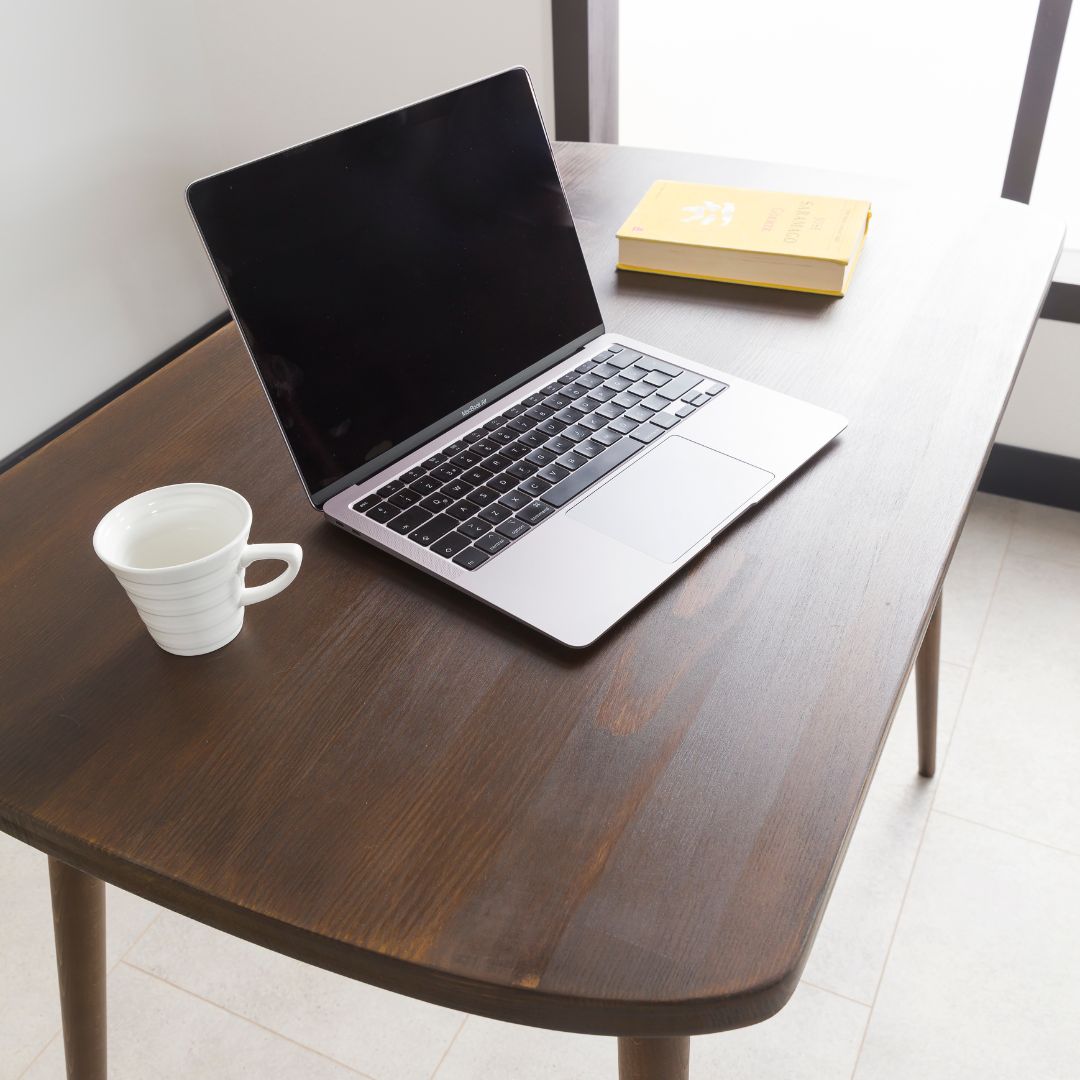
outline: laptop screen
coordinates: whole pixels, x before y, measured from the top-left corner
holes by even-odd
[[[194,183],[188,190],[189,204],[309,494],[316,503],[376,472],[460,421],[478,406],[519,386],[603,330],[600,313],[526,72],[516,69]]]

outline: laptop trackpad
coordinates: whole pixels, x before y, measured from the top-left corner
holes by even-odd
[[[571,517],[620,542],[664,562],[674,562],[698,542],[711,533],[773,479],[773,474],[681,437],[673,436],[635,458],[630,466],[568,512]]]

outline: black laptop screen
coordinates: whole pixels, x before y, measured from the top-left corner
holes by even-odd
[[[188,192],[190,206],[310,495],[316,500],[372,474],[459,420],[481,397],[510,389],[557,360],[563,345],[600,331],[601,317],[527,76],[519,68],[195,183]]]

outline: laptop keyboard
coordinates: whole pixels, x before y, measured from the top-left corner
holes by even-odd
[[[616,344],[575,368],[352,505],[357,512],[466,569],[474,571],[539,525],[564,505],[728,387],[724,384]]]

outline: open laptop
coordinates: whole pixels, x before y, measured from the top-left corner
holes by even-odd
[[[589,645],[841,431],[844,418],[605,328],[527,73],[516,68],[195,182],[188,188],[188,203],[310,499],[333,523],[569,646]]]

